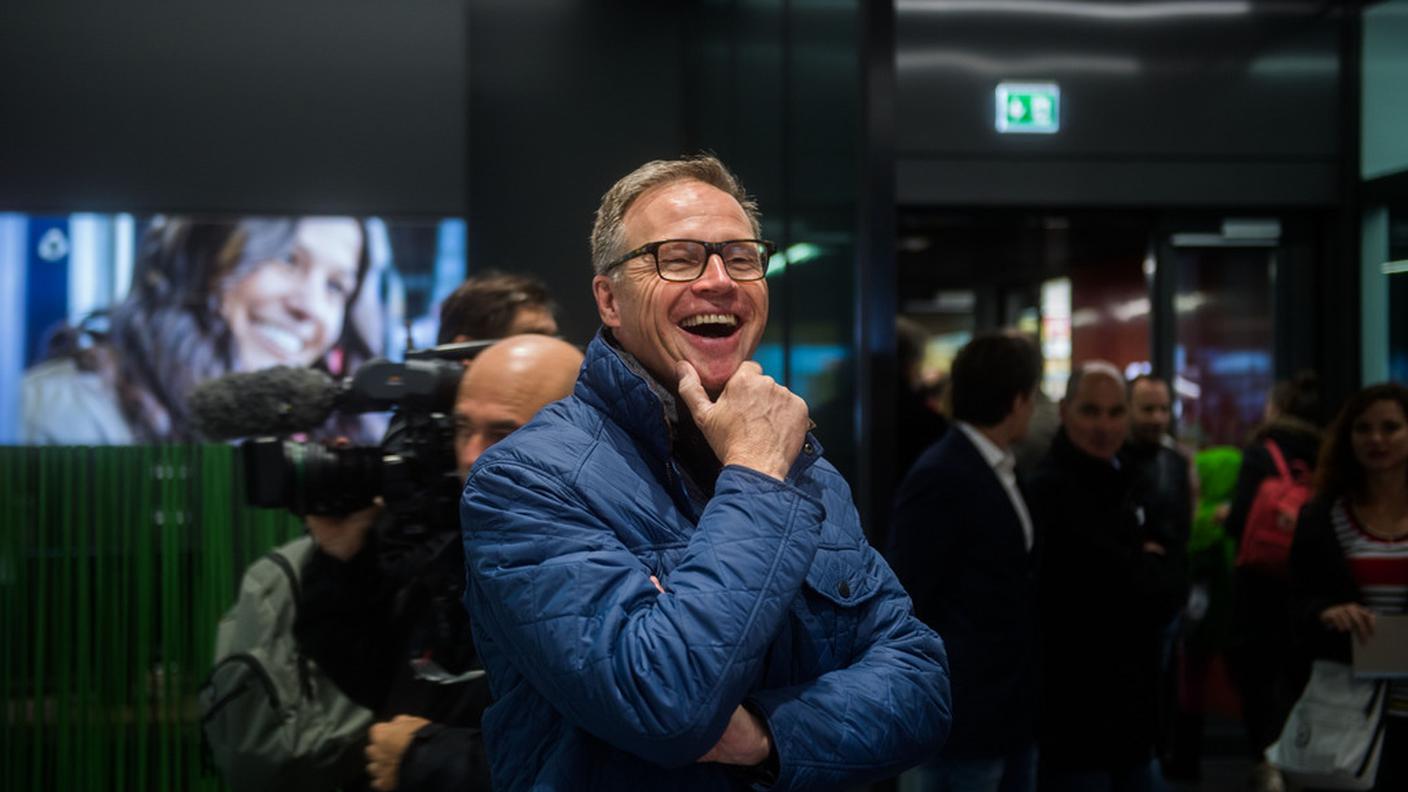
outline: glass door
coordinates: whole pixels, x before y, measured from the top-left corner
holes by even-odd
[[[1275,240],[1228,239],[1225,235],[1199,234],[1173,234],[1161,264],[1172,268],[1165,282],[1172,292],[1172,367],[1177,404],[1179,440],[1196,449],[1217,444],[1241,446],[1262,417],[1265,400],[1275,378],[1275,285],[1277,258]]]

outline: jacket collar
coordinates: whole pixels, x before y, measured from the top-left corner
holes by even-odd
[[[608,328],[601,328],[588,346],[582,371],[574,388],[575,395],[604,414],[614,423],[625,429],[639,445],[649,452],[651,458],[662,463],[669,459],[673,443],[672,428],[679,413],[676,399],[648,373],[637,359],[619,347]]]
[[[1008,472],[1015,472],[1015,458],[1010,449],[1001,448],[988,438],[975,426],[964,421],[955,421],[954,426],[961,431],[981,457],[988,467],[996,471],[1004,470]]]
[[[1108,476],[1112,478],[1123,478],[1125,474],[1124,467],[1120,464],[1118,455],[1112,460],[1101,459],[1086,453],[1075,446],[1062,425],[1058,430],[1053,439],[1050,453],[1052,460],[1060,466],[1083,475]]]
[[[624,428],[645,451],[652,462],[661,466],[664,474],[673,454],[674,428],[678,421],[679,407],[676,397],[652,376],[634,356],[620,347],[608,328],[602,327],[588,346],[581,374],[574,388],[574,395],[603,413],[614,423]],[[824,453],[818,440],[809,432],[803,449],[788,478],[799,475]]]

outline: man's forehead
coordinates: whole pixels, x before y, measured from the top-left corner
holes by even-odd
[[[685,179],[654,186],[641,193],[629,207],[623,219],[626,225],[646,223],[661,224],[691,220],[701,223],[741,223],[752,227],[741,205],[732,195],[707,183],[692,179]]]
[[[455,404],[454,412],[457,417],[481,423],[505,421],[522,422],[523,418],[521,414],[523,405],[521,400],[516,401],[504,393],[496,392],[479,395],[475,394],[462,394]]]
[[[1166,401],[1169,397],[1167,384],[1159,380],[1143,379],[1135,383],[1132,396],[1141,401]]]
[[[1112,378],[1101,374],[1087,374],[1078,385],[1074,397],[1074,402],[1079,405],[1087,404],[1104,407],[1125,403],[1123,386]]]
[[[555,319],[547,309],[539,305],[525,305],[518,308],[511,323],[509,330],[506,334],[510,336],[528,333],[535,333],[547,335],[555,334],[557,330]]]

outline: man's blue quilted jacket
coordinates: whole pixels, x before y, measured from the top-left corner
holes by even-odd
[[[940,638],[913,617],[909,597],[863,536],[847,485],[811,439],[784,483],[736,465],[723,468],[709,501],[692,499],[672,455],[666,396],[600,334],[590,346],[574,393],[483,454],[468,479],[461,507],[468,570],[466,601],[495,699],[483,721],[496,789],[728,789],[743,786],[743,775],[722,765],[695,763],[722,735],[734,709],[744,701],[767,721],[780,763],[773,789],[825,788],[884,777],[915,763],[942,744],[951,722],[947,664]]]

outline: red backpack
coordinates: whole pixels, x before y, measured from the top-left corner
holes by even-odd
[[[1260,484],[1248,514],[1236,561],[1236,565],[1266,573],[1284,576],[1287,572],[1290,549],[1300,510],[1311,494],[1310,474],[1306,465],[1298,460],[1289,466],[1277,444],[1268,438],[1264,445],[1277,469],[1278,475],[1266,478]]]

